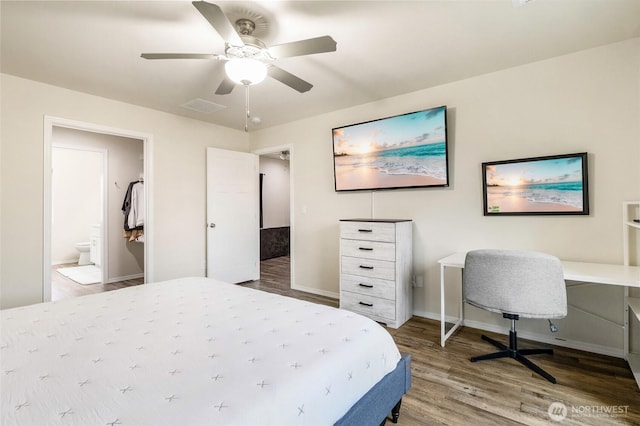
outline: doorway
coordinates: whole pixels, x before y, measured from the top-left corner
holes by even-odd
[[[52,201],[51,242],[52,272],[52,300],[60,300],[73,289],[73,284],[85,285],[102,284],[104,280],[104,264],[102,256],[104,250],[105,242],[101,235],[101,227],[104,222],[107,191],[105,187],[105,174],[108,168],[107,150],[83,145],[62,145],[54,143],[52,150]]]
[[[275,281],[269,285],[285,286],[289,289],[295,289],[294,275],[293,236],[294,224],[293,205],[293,146],[286,144],[253,152],[259,156],[260,172],[260,218],[260,281]]]
[[[150,163],[144,159],[151,157],[152,139],[150,135],[136,132],[52,117],[45,117],[44,136],[45,157],[44,161],[45,179],[44,191],[43,298],[44,302],[52,300],[52,277],[58,275],[52,268],[52,264],[60,261],[54,237],[60,234],[56,227],[60,220],[60,214],[55,210],[61,196],[53,191],[53,185],[56,179],[55,175],[56,150],[62,147],[68,150],[102,152],[103,172],[99,192],[102,205],[97,216],[94,211],[90,219],[91,223],[88,230],[81,224],[77,224],[80,229],[73,251],[69,251],[71,242],[66,241],[67,256],[76,255],[71,260],[79,265],[74,266],[94,265],[98,267],[100,278],[96,283],[84,283],[72,278],[82,289],[75,293],[79,295],[119,288],[116,283],[148,282],[152,280],[152,266],[150,257],[153,241],[152,228],[153,216],[150,187],[153,183]],[[123,238],[121,206],[123,202],[122,196],[133,179],[144,181],[144,205],[146,214],[144,244],[133,244]],[[71,196],[66,212],[84,209]],[[94,249],[83,254],[75,246],[81,247],[87,243]],[[123,158],[127,159],[128,165],[124,165]],[[86,170],[82,173],[95,174]],[[75,181],[84,179],[76,176]]]

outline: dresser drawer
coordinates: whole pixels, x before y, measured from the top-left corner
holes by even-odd
[[[346,274],[391,280],[395,280],[395,262],[372,259],[365,259],[346,256],[341,256],[341,273]]]
[[[394,301],[396,297],[396,283],[392,280],[384,280],[380,279],[346,274],[342,274],[340,278],[340,287],[341,291],[346,291],[354,293],[383,298]]]
[[[361,240],[388,242],[395,242],[396,227],[394,223],[366,222],[346,222],[340,222],[340,234],[341,238]]]
[[[343,291],[340,295],[340,308],[370,316],[378,317],[384,319],[391,320],[395,320],[395,302],[385,299]]]
[[[368,241],[345,239],[344,238],[340,240],[340,249],[343,256],[357,257],[360,258],[384,260],[391,261],[395,261],[395,244],[384,242]]]

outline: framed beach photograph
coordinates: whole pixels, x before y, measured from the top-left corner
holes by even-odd
[[[569,154],[482,163],[484,215],[589,215],[588,177],[588,153]]]
[[[447,130],[446,124],[446,105],[419,111],[336,128],[332,129],[335,191],[346,191],[433,187],[445,187],[449,185]]]

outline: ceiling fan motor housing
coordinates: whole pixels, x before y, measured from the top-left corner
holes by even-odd
[[[244,18],[243,18],[236,20],[235,25],[236,23],[236,28],[237,32],[241,35],[251,35],[255,29],[255,24],[252,20]]]
[[[244,44],[244,46],[234,46],[228,43],[227,43],[225,51],[226,56],[230,58],[248,58],[260,60],[274,60],[275,58],[271,56],[265,44],[259,39],[250,35],[242,35],[241,33],[240,37]]]

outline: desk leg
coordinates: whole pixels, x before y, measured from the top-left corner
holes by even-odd
[[[629,334],[630,330],[629,317],[629,287],[625,285],[624,289],[623,302],[624,309],[623,326],[623,337],[624,335],[623,345],[624,359],[628,361],[630,348],[629,347]]]
[[[463,295],[462,282],[463,276],[461,276],[461,280],[460,287],[461,296],[459,308],[459,319],[458,326],[463,325],[464,321],[464,312],[465,304],[463,299]],[[464,269],[461,269],[461,275],[464,275]]]
[[[441,346],[444,347],[446,339],[445,326],[446,326],[445,303],[446,299],[445,294],[445,267],[442,263],[440,266],[440,282],[441,304]]]
[[[441,289],[441,346],[444,347],[447,339],[462,325],[464,316],[464,302],[460,299],[459,312],[459,316],[458,320],[454,323],[451,329],[447,332],[445,332],[446,328],[446,316],[445,307],[446,303],[445,286],[445,265],[441,264],[441,281],[440,285]]]

